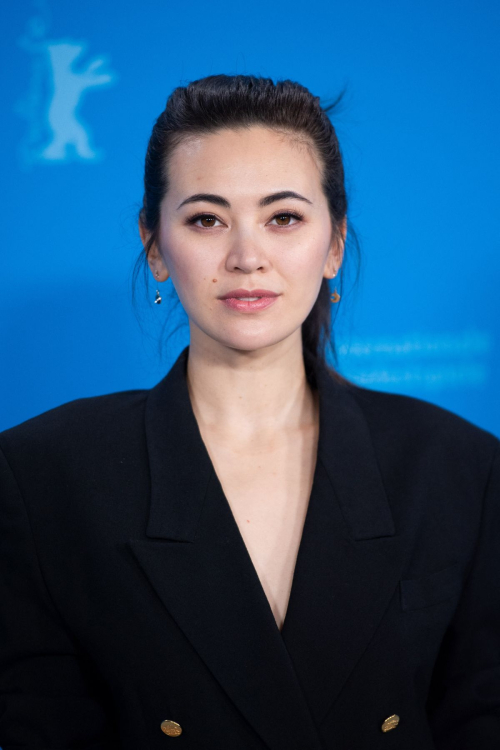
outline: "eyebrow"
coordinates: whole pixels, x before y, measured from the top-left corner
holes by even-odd
[[[269,205],[274,202],[290,198],[304,201],[312,205],[312,201],[301,195],[291,190],[284,190],[264,197],[257,203],[258,207],[264,207]],[[179,210],[183,205],[200,201],[210,202],[221,206],[225,208],[231,208],[230,202],[225,198],[218,195],[206,193],[198,193],[187,198],[178,206],[177,210]]]

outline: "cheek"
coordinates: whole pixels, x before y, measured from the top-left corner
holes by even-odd
[[[310,238],[294,247],[286,259],[286,265],[289,274],[298,280],[310,280],[311,282],[322,276],[327,257],[328,239],[318,236]]]
[[[189,317],[197,319],[201,309],[205,309],[207,305],[215,304],[214,300],[220,287],[213,279],[220,280],[220,274],[217,270],[217,263],[207,247],[201,248],[192,243],[172,242],[163,246],[170,249],[164,255],[173,285],[182,304]]]
[[[200,267],[191,254],[181,252],[171,255],[172,276],[181,284],[183,288],[191,288],[195,287],[199,277]]]
[[[171,277],[177,288],[178,293],[183,290],[192,290],[199,286],[211,266],[213,271],[213,265],[210,261],[210,252],[202,251],[197,243],[187,242],[185,238],[174,232],[163,230],[161,234],[161,243],[162,253]]]

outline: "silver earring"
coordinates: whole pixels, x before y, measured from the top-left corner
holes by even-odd
[[[155,297],[154,304],[159,304],[162,302],[162,298],[158,289],[157,287]],[[159,273],[157,270],[156,272],[156,276],[158,279],[159,275]]]

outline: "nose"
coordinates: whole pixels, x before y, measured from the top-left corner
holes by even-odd
[[[246,273],[250,273],[257,270],[264,270],[269,267],[269,260],[262,242],[258,240],[250,230],[236,232],[229,251],[226,262],[227,269],[231,271],[240,270]]]

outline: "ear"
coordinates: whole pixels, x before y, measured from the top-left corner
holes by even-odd
[[[153,275],[156,281],[164,282],[169,278],[169,273],[163,258],[157,246],[157,242],[153,242],[149,250],[147,258],[148,264]],[[148,241],[149,241],[151,234],[145,227],[139,218],[139,232],[144,249]]]
[[[331,244],[325,264],[323,276],[325,278],[331,279],[337,274],[342,264],[346,237],[347,233],[347,218],[345,217],[339,224],[338,229],[338,233],[332,232]]]

